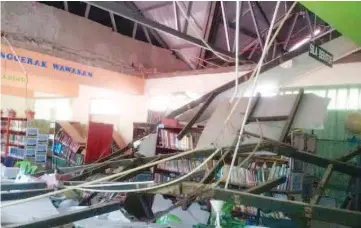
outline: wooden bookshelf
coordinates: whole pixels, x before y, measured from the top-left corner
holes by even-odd
[[[23,149],[25,145],[12,142],[11,143],[10,137],[11,135],[16,136],[21,136],[24,142],[24,138],[26,134],[27,122],[27,118],[9,117],[1,117],[1,136],[2,134],[1,141],[1,155],[5,157],[8,156],[9,151],[9,147],[18,147]]]

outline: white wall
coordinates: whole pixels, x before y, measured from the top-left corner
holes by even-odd
[[[332,68],[325,66],[320,67],[315,70],[299,76],[295,78],[292,82],[284,85],[285,88],[298,87],[318,86],[339,85],[346,85],[361,84],[361,62],[355,62],[357,63],[335,64]]]
[[[167,78],[147,79],[145,82],[145,94],[148,96],[169,95],[175,92],[192,92],[197,94],[202,95],[230,81],[235,79],[235,73],[233,72],[224,73],[204,74],[192,75],[192,72],[190,71],[188,76],[171,77]],[[240,76],[248,72],[240,72],[239,75]]]
[[[79,91],[79,97],[72,99],[73,120],[83,122],[81,123],[87,124],[89,120],[90,108],[92,98],[93,99],[103,99],[112,100],[116,106],[118,106],[120,110],[119,114],[115,115],[94,115],[90,118],[95,121],[114,124],[117,130],[121,135],[126,142],[132,141],[133,129],[133,122],[145,122],[147,118],[147,98],[144,96],[140,96],[124,94],[117,92],[109,90],[94,87],[86,86],[81,85]]]
[[[5,113],[7,110],[8,109],[14,109],[16,112],[18,117],[25,117],[25,110],[29,108],[29,109],[34,110],[34,100],[29,98],[26,102],[26,100],[24,97],[20,97],[14,96],[5,95],[1,94],[1,108]]]

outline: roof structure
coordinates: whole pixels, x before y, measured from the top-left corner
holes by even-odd
[[[65,2],[40,2],[49,5],[61,9],[112,28],[116,32],[151,44],[156,46],[165,48],[173,51],[175,56],[189,65],[190,69],[220,68],[234,65],[235,49],[236,1],[165,1],[97,2]],[[248,65],[256,63],[260,58],[271,20],[275,10],[276,2],[266,1],[241,1],[239,5],[240,15],[239,37],[240,45],[239,54],[240,65]],[[300,42],[316,39],[334,30],[329,25],[307,9],[298,2],[292,10],[280,31],[274,44],[270,49],[266,57],[265,63],[269,62],[296,49]],[[281,21],[294,2],[281,2],[277,15],[274,30],[278,28]],[[214,52],[230,57],[231,61],[225,61],[216,56]],[[323,38],[322,43],[330,41],[331,35],[329,40]],[[147,76],[152,77],[153,72],[148,72]]]

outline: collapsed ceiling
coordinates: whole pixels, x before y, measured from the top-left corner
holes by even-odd
[[[210,1],[192,2],[154,1],[146,2],[142,1],[126,2],[66,2],[40,2],[49,5],[61,9],[112,28],[115,32],[173,51],[175,57],[184,61],[191,69],[220,68],[234,65],[234,60],[227,62],[217,57],[209,47],[221,54],[234,58],[235,49],[236,1]],[[239,35],[240,47],[240,65],[252,65],[259,60],[272,16],[275,10],[276,2],[266,1],[243,1],[239,3],[240,17]],[[317,38],[333,31],[330,26],[300,4],[297,3],[291,12],[276,38],[275,43],[269,50],[265,62],[269,62],[281,56],[294,50],[300,42]],[[286,13],[294,2],[281,2],[277,13],[276,22],[273,30],[277,29]],[[146,72],[148,77],[152,77],[153,72]],[[323,38],[322,43],[330,41]]]

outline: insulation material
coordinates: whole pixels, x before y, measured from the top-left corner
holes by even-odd
[[[241,126],[249,97],[241,99],[227,124],[223,127],[226,120],[233,106],[227,99],[217,107],[208,121],[206,126],[198,142],[197,148],[202,148],[211,144],[215,145],[217,147],[224,147],[231,146],[237,136]],[[313,129],[322,127],[325,118],[327,106],[330,100],[327,98],[322,98],[312,94],[304,94],[300,103],[291,128]],[[288,116],[296,99],[297,95],[288,95],[269,97],[261,97],[258,104],[254,110],[253,117],[286,116]],[[266,122],[254,122],[246,125],[245,130],[256,134],[260,135],[262,130],[263,136],[271,139],[278,140],[280,139],[281,133],[286,121],[268,121]],[[243,143],[255,143],[259,141],[254,138],[248,138]]]

